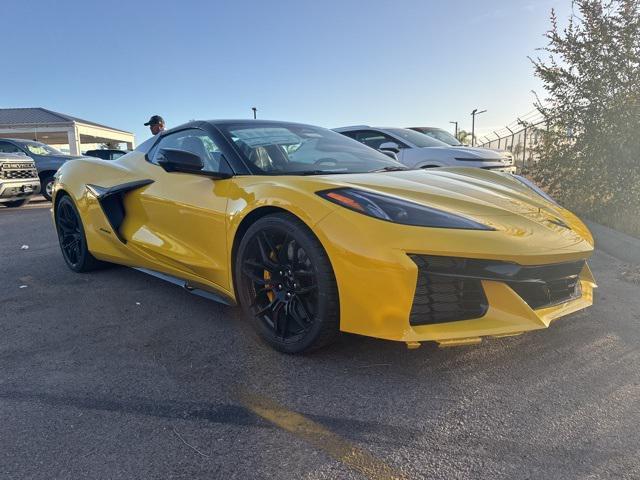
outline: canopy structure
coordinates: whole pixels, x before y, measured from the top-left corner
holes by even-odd
[[[81,144],[96,144],[103,143],[112,146],[121,143],[126,143],[128,149],[133,149],[135,145],[134,135],[132,133],[43,108],[0,108],[0,137],[9,138],[19,138],[40,141],[47,144],[56,145],[68,145],[70,154],[78,156],[81,152]]]

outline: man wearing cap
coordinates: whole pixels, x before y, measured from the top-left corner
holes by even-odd
[[[161,116],[157,115],[153,115],[144,125],[150,127],[150,130],[153,135],[157,135],[165,130],[165,124],[164,120]]]

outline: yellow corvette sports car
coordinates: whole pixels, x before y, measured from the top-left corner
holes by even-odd
[[[64,260],[71,269],[80,273],[112,263],[130,266],[172,282],[196,294],[241,307],[260,335],[274,348],[292,354],[326,345],[341,331],[405,342],[413,348],[423,341],[435,341],[444,346],[477,343],[483,337],[500,337],[548,327],[553,320],[591,305],[595,283],[586,261],[593,251],[593,237],[581,221],[524,178],[477,168],[408,169],[385,155],[331,130],[301,124],[252,120],[193,121],[151,138],[132,152],[112,162],[90,157],[68,162],[57,172],[53,195],[53,215]]]

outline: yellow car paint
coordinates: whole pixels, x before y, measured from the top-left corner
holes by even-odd
[[[467,168],[342,175],[294,176],[237,176],[219,181],[198,174],[170,173],[146,160],[143,153],[133,152],[112,162],[89,158],[67,163],[57,174],[53,202],[63,193],[71,196],[81,215],[89,249],[96,258],[129,266],[148,269],[179,277],[198,287],[217,292],[234,301],[236,297],[233,279],[233,250],[242,221],[263,207],[282,209],[298,217],[312,230],[327,252],[336,277],[340,303],[340,330],[410,344],[431,340],[446,345],[474,343],[482,337],[499,337],[548,327],[553,320],[592,305],[595,282],[586,264],[580,275],[582,295],[572,301],[534,311],[506,283],[482,280],[489,307],[481,318],[429,325],[410,326],[409,317],[416,287],[417,267],[407,254],[422,254],[507,261],[525,265],[542,265],[587,259],[594,249],[593,238],[585,225],[569,211],[549,202],[508,175]],[[346,186],[392,195],[471,218],[495,229],[490,231],[416,227],[386,222],[343,208],[316,195],[317,191]],[[126,242],[119,241],[87,183],[108,187],[146,178],[154,182],[125,195],[125,219],[119,232]]]

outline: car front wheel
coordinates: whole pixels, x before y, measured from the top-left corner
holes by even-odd
[[[337,336],[339,329],[339,303],[337,285],[329,259],[321,244],[305,224],[292,215],[283,213],[263,217],[250,226],[241,241],[236,255],[235,274],[238,297],[243,310],[263,339],[277,350],[287,353],[296,353],[312,350],[328,344]]]
[[[41,179],[41,193],[48,201],[52,200],[54,180],[54,176],[46,176]]]

